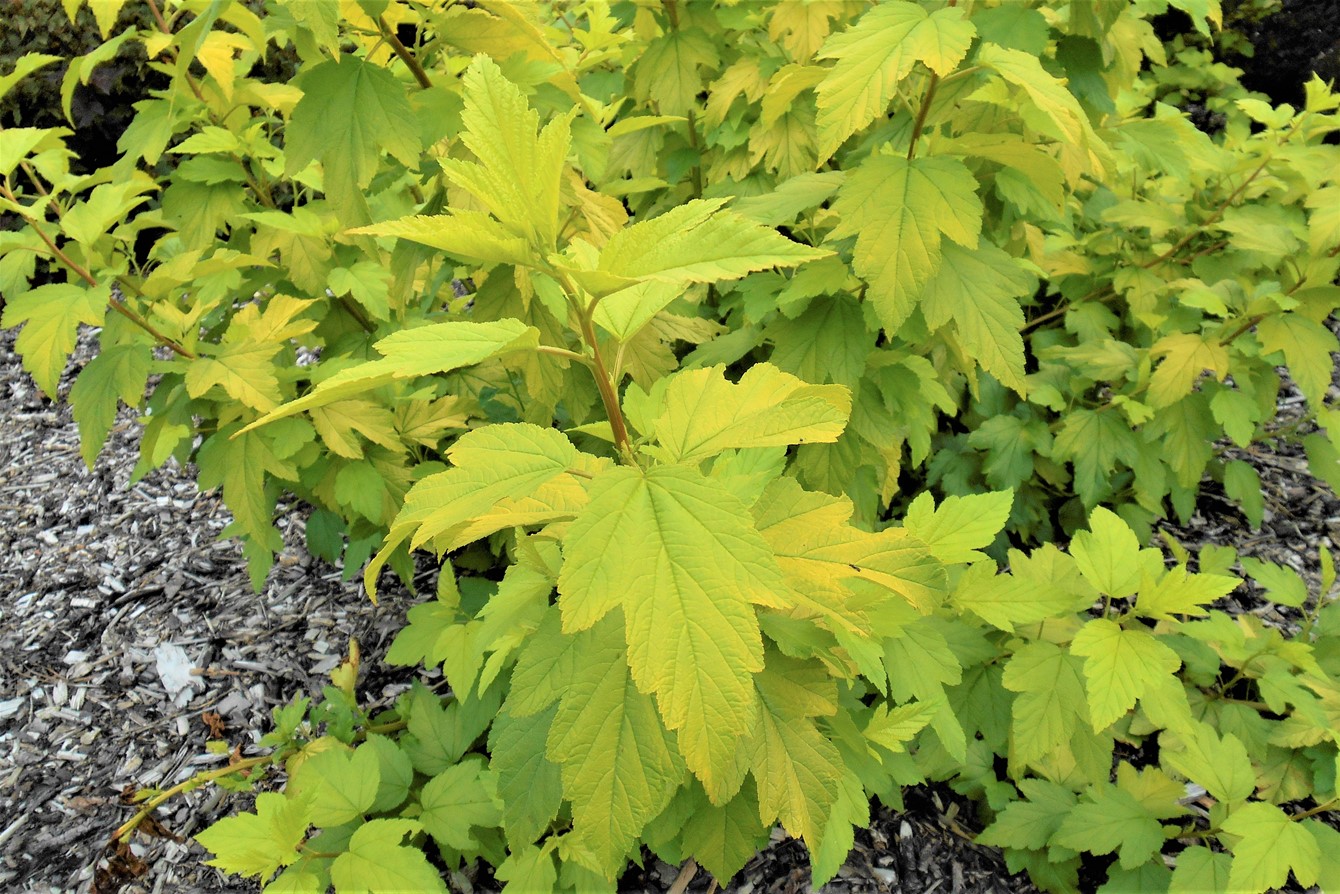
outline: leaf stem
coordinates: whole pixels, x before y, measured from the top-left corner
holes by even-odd
[[[381,35],[410,70],[421,88],[428,89],[432,87],[432,83],[421,64],[401,41],[390,27],[383,16],[378,16],[377,22]]]
[[[114,296],[108,299],[112,309],[155,338],[157,342],[185,359],[196,359],[196,355],[157,329],[139,314]],[[100,284],[90,272],[71,258],[55,244],[54,240],[39,226],[38,221],[22,211],[18,214],[23,218],[59,261],[91,287],[97,288]],[[18,206],[17,199],[6,183],[0,186],[0,194]]]
[[[165,802],[175,796],[195,789],[208,782],[257,767],[276,762],[285,752],[276,751],[269,755],[246,759],[218,768],[196,774],[149,799],[137,813],[113,832],[112,841],[128,841],[129,837],[143,820]]]
[[[539,345],[534,348],[539,353],[546,354],[580,362],[588,366],[592,366],[592,361],[590,357],[570,350],[554,346],[544,345]]]
[[[594,296],[585,308],[581,307],[579,288],[567,273],[555,270],[550,272],[562,286],[573,305],[578,318],[582,337],[591,352],[588,363],[607,414],[618,450],[629,465],[637,465],[626,426],[619,402],[615,385],[603,358],[593,321],[594,311],[599,302]]]
[[[930,75],[930,79],[927,90],[922,99],[914,124],[906,160],[911,161],[915,156],[917,143],[922,135],[927,117],[929,111],[939,84],[939,76],[933,70]]]
[[[1340,802],[1340,797],[1336,797],[1307,810],[1289,816],[1292,820],[1297,821],[1311,817],[1334,809]]]
[[[690,145],[696,155],[691,171],[693,194],[694,198],[701,199],[703,194],[702,152],[693,109],[689,109],[687,113],[687,126]]]

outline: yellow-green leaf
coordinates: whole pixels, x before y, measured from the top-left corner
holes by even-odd
[[[213,386],[219,386],[230,397],[247,406],[264,413],[276,409],[282,397],[274,363],[272,359],[282,346],[277,343],[243,342],[223,345],[213,357],[202,356],[191,362],[183,380],[190,397],[203,397]]]
[[[607,878],[614,879],[646,824],[665,808],[685,777],[684,763],[675,750],[675,738],[663,725],[652,697],[635,684],[618,619],[612,617],[594,626],[562,698],[548,735],[548,758],[560,765],[564,794],[573,807],[573,841],[594,856]]]
[[[1322,324],[1295,313],[1268,316],[1257,325],[1257,332],[1265,352],[1282,352],[1292,376],[1312,407],[1322,407],[1334,372],[1333,352],[1340,350],[1336,337]]]
[[[1184,566],[1179,566],[1170,570],[1154,584],[1140,587],[1136,600],[1136,612],[1142,616],[1158,620],[1175,620],[1174,615],[1204,616],[1208,612],[1203,606],[1216,600],[1234,590],[1241,583],[1236,577],[1216,574],[1190,574]]]
[[[508,423],[488,426],[463,435],[447,453],[454,467],[422,479],[411,488],[389,531],[385,545],[369,565],[364,577],[370,593],[375,593],[376,574],[397,545],[412,537],[411,549],[465,528],[505,499],[519,499],[567,471],[578,459],[578,452],[561,432],[526,423]]]
[[[851,406],[851,391],[840,385],[810,385],[765,363],[752,366],[736,384],[726,380],[722,366],[680,372],[671,377],[666,388],[662,412],[652,426],[659,446],[648,450],[668,462],[700,461],[731,448],[781,446],[804,443],[830,443],[837,440],[847,421]]]
[[[831,252],[792,241],[776,232],[729,211],[721,210],[726,199],[692,200],[652,219],[636,223],[613,234],[600,254],[599,272],[629,279],[648,279],[669,283],[712,282],[737,279],[749,273],[774,267],[790,267],[828,256]]]
[[[1163,337],[1151,347],[1151,356],[1164,358],[1155,371],[1150,382],[1148,394],[1150,405],[1156,409],[1167,407],[1191,393],[1196,381],[1204,371],[1210,370],[1220,382],[1229,373],[1229,358],[1227,348],[1220,344],[1216,335],[1178,334]]]
[[[900,156],[876,155],[864,161],[843,183],[834,206],[840,221],[827,238],[831,241],[855,235],[854,267],[870,286],[870,296],[883,327],[890,332],[896,331],[912,312],[926,284],[939,269],[942,261],[941,240],[944,235],[968,249],[977,248],[983,212],[975,178],[960,160],[941,157],[919,157],[909,160]]]
[[[280,866],[286,866],[298,860],[297,848],[306,836],[310,820],[307,802],[272,792],[263,792],[256,797],[256,813],[241,813],[224,818],[194,836],[196,841],[216,855],[209,863],[231,873],[268,879]]]
[[[1013,501],[1013,492],[1009,490],[976,495],[947,497],[937,508],[929,492],[924,492],[911,503],[904,519],[904,529],[928,545],[933,556],[945,564],[976,562],[987,558],[980,550],[993,542],[1009,517]]]
[[[564,631],[588,629],[617,606],[623,609],[632,677],[643,691],[654,692],[667,726],[679,732],[679,749],[715,803],[731,796],[741,780],[734,778],[740,731],[754,729],[760,709],[752,678],[763,667],[763,644],[753,604],[778,607],[785,604],[786,586],[770,549],[754,528],[746,507],[722,485],[685,466],[661,466],[644,472],[629,468],[612,469],[592,482],[590,503],[572,525],[565,543],[565,563],[558,582]]]
[[[1020,332],[1025,320],[1018,299],[1032,294],[1036,287],[1036,278],[1015,264],[1008,254],[988,243],[973,250],[965,249],[951,242],[942,245],[942,266],[927,284],[920,305],[929,327],[937,328],[953,322],[959,338],[971,358],[1001,383],[1024,395],[1024,346]]]
[[[24,367],[47,396],[54,399],[57,395],[58,382],[75,344],[79,324],[101,325],[110,299],[110,288],[106,286],[87,288],[69,283],[43,285],[6,300],[0,324],[6,328],[24,325],[14,345]]]
[[[528,348],[538,344],[539,331],[518,320],[509,319],[489,323],[448,322],[401,330],[377,342],[374,346],[385,357],[346,369],[324,380],[303,397],[276,408],[251,425],[247,430],[364,392],[396,380],[445,372],[474,364],[506,352]]]
[[[874,6],[853,26],[828,38],[817,57],[837,61],[817,90],[820,162],[827,160],[846,139],[882,115],[901,84],[919,60],[941,77],[950,73],[964,57],[975,34],[975,27],[965,19],[962,8],[943,8],[929,14],[918,4],[906,2],[889,2]]]
[[[803,662],[770,652],[767,669],[757,677],[758,695],[762,708],[755,730],[752,770],[758,790],[760,817],[766,825],[779,820],[788,832],[804,839],[812,850],[819,847],[825,822],[840,794],[845,767],[840,753],[832,740],[819,731],[812,718],[836,713],[836,688],[829,672],[816,662]]]
[[[1314,884],[1320,869],[1321,855],[1317,839],[1302,825],[1294,821],[1279,806],[1257,802],[1244,805],[1230,815],[1222,824],[1223,832],[1240,838],[1229,847],[1234,855],[1229,877],[1229,890],[1264,891],[1286,885],[1291,871],[1300,886],[1308,887]]]
[[[870,635],[868,620],[862,611],[850,604],[851,596],[844,583],[863,579],[897,594],[924,613],[934,609],[944,594],[944,570],[924,546],[907,532],[893,527],[874,534],[849,525],[853,507],[849,499],[803,490],[794,478],[782,477],[771,483],[754,508],[756,527],[773,549],[777,562],[793,589],[799,607],[817,613],[847,631],[862,637]]]
[[[1133,531],[1118,515],[1103,507],[1097,507],[1090,516],[1089,530],[1076,533],[1069,549],[1083,575],[1099,591],[1115,598],[1125,598],[1135,593],[1140,585],[1143,571],[1140,556],[1140,544]]]
[[[1201,786],[1215,798],[1226,805],[1235,805],[1249,798],[1256,789],[1256,774],[1245,747],[1233,734],[1227,732],[1221,736],[1209,725],[1197,722],[1190,733],[1180,735],[1180,750],[1165,739],[1161,752],[1161,759],[1165,765]]]
[[[405,835],[419,831],[420,823],[405,819],[374,819],[358,827],[350,838],[347,851],[338,855],[330,866],[330,877],[337,891],[352,894],[403,894],[409,890],[420,894],[446,894],[447,890],[438,871],[429,863],[423,850],[419,847],[401,845]]]
[[[1142,630],[1128,630],[1111,620],[1101,618],[1089,621],[1077,633],[1071,645],[1072,653],[1085,657],[1084,671],[1087,684],[1091,724],[1095,731],[1102,731],[1133,708],[1138,698],[1151,688],[1159,686],[1181,666],[1181,660],[1172,649]]]

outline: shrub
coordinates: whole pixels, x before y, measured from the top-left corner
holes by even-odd
[[[1163,101],[1169,84],[1235,80],[1191,53],[1171,67],[1141,3],[542,4],[269,4],[184,2],[158,11],[154,25],[111,38],[141,44],[168,82],[140,104],[111,167],[73,175],[62,127],[5,130],[0,203],[28,226],[0,236],[0,281],[27,370],[54,397],[79,324],[100,326],[100,350],[68,391],[91,464],[120,402],[145,409],[139,474],[172,458],[197,463],[202,487],[220,487],[258,585],[280,542],[271,517],[281,491],[309,502],[308,546],[375,588],[387,564],[409,583],[415,549],[443,558],[436,598],[415,607],[386,660],[444,667],[448,698],[418,685],[389,712],[370,717],[356,700],[356,653],[315,706],[303,698],[277,713],[269,749],[209,775],[235,785],[282,761],[290,783],[199,836],[220,866],[283,891],[443,890],[440,869],[482,857],[513,890],[607,890],[643,847],[729,879],[778,823],[810,846],[816,882],[837,871],[874,796],[897,807],[902,786],[936,778],[980,799],[992,820],[983,837],[1050,891],[1076,891],[1082,862],[1117,890],[1252,890],[1340,877],[1335,830],[1315,817],[1336,800],[1337,615],[1329,553],[1315,594],[1291,571],[1259,562],[1248,568],[1300,622],[1288,635],[1210,605],[1237,586],[1232,552],[1141,549],[1165,511],[1187,517],[1208,475],[1259,525],[1260,481],[1234,448],[1300,436],[1317,475],[1337,483],[1336,411],[1328,405],[1340,245],[1336,96],[1315,79],[1300,110],[1239,92],[1213,137]],[[1307,418],[1291,432],[1274,424],[1283,368],[1307,401]],[[300,62],[292,82],[257,75],[259,63],[290,45]],[[28,55],[0,90],[54,60]],[[1177,2],[1208,33],[1218,13]],[[159,231],[143,261],[131,250],[139,234]],[[144,173],[168,155],[180,160],[159,180]]]

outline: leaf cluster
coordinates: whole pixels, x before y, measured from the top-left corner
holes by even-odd
[[[809,845],[816,882],[837,872],[874,797],[898,807],[903,785],[942,779],[983,803],[989,840],[1049,891],[1077,891],[1083,863],[1106,873],[1108,890],[1263,891],[1287,880],[1335,885],[1334,831],[1315,816],[1336,801],[1340,634],[1328,552],[1318,593],[1290,570],[1225,552],[1141,549],[1159,517],[1190,514],[1204,482],[1223,488],[1255,525],[1264,515],[1256,472],[1235,451],[1294,437],[1333,488],[1340,454],[1330,389],[1340,243],[1336,95],[1314,80],[1303,108],[1273,107],[1194,54],[1168,55],[1140,3],[446,3],[231,3],[182,0],[69,63],[62,99],[123,46],[141,45],[166,84],[140,103],[111,166],[78,173],[64,126],[0,131],[0,208],[25,224],[0,236],[0,285],[23,362],[45,394],[69,397],[91,466],[122,402],[144,412],[138,477],[175,457],[221,491],[258,588],[282,543],[272,517],[282,493],[311,505],[307,546],[376,592],[384,567],[411,583],[416,550],[441,560],[437,597],[415,607],[386,659],[443,669],[448,696],[418,685],[387,714],[368,716],[355,699],[356,660],[338,670],[320,705],[292,704],[267,742],[290,783],[199,836],[221,866],[281,892],[443,890],[440,869],[483,858],[513,890],[608,890],[644,849],[730,878],[779,825]],[[1290,635],[1215,605],[1237,586],[1235,563],[1299,619]],[[1223,85],[1218,133],[1198,131],[1170,101],[1178,82]],[[64,391],[63,376],[79,326],[99,326],[99,352]],[[1307,411],[1292,432],[1275,421],[1286,373]],[[57,60],[39,53],[0,78],[0,95]],[[1217,3],[1177,2],[1207,35],[1222,24]],[[266,60],[292,52],[297,76],[275,79]]]

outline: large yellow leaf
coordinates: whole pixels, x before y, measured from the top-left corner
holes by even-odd
[[[758,790],[760,817],[766,825],[779,820],[791,835],[803,838],[813,851],[819,847],[824,823],[840,795],[845,765],[835,744],[817,728],[812,718],[836,713],[836,688],[828,671],[817,662],[803,662],[770,652],[767,669],[757,677],[759,699],[763,707],[754,744],[752,771]]]
[[[385,357],[342,370],[322,381],[306,395],[272,410],[245,430],[365,392],[399,379],[406,379],[443,372],[478,363],[500,354],[533,346],[538,343],[539,331],[518,320],[507,319],[485,323],[454,321],[401,330],[377,342],[374,346]]]
[[[616,616],[595,625],[585,643],[576,671],[562,696],[548,735],[547,756],[560,765],[564,797],[571,803],[573,817],[572,842],[595,858],[606,878],[614,879],[646,824],[665,808],[685,776],[684,762],[675,751],[674,737],[663,725],[652,696],[643,693],[634,682]]]
[[[837,385],[809,385],[765,362],[751,367],[735,385],[725,378],[723,366],[681,372],[670,379],[665,392],[663,409],[652,427],[659,446],[648,450],[670,462],[700,461],[731,448],[776,446],[835,441],[845,426],[851,407],[851,391]]]
[[[965,19],[962,8],[944,8],[928,15],[919,5],[907,2],[888,2],[876,5],[852,27],[828,38],[817,56],[838,61],[818,89],[819,162],[827,160],[846,139],[882,115],[896,94],[899,83],[910,74],[919,60],[941,77],[951,72],[965,56],[975,34],[975,27]]]
[[[786,606],[787,589],[770,549],[753,526],[746,506],[722,485],[685,466],[664,466],[645,471],[616,468],[592,482],[590,503],[572,525],[565,544],[565,563],[558,582],[564,631],[588,629],[616,607],[623,607],[632,676],[642,691],[654,692],[667,727],[679,731],[679,749],[716,804],[732,796],[742,780],[736,769],[740,739],[755,729],[760,709],[752,678],[763,667],[763,643],[753,605]]]
[[[741,278],[751,272],[774,267],[790,267],[828,256],[832,252],[789,240],[777,232],[729,211],[720,210],[726,199],[691,200],[655,218],[636,223],[612,235],[599,257],[599,273],[628,280],[647,279],[670,283],[711,282]],[[592,278],[589,287],[598,288],[598,281]]]
[[[864,532],[849,524],[853,506],[848,498],[804,491],[792,477],[782,477],[771,484],[755,506],[755,525],[774,551],[778,563],[795,593],[799,607],[824,617],[831,623],[861,637],[871,635],[868,616],[853,601],[845,583],[857,579],[867,580],[902,597],[924,613],[938,605],[945,586],[944,569],[921,543],[903,530],[893,528],[877,533]]]
[[[410,537],[412,549],[439,537],[453,537],[496,507],[501,501],[525,497],[547,482],[566,472],[578,459],[578,452],[561,432],[525,423],[496,424],[465,434],[447,452],[455,467],[422,479],[411,488],[387,535],[386,543],[366,569],[365,579],[369,592],[375,595],[376,575],[393,550]]]
[[[960,160],[938,157],[908,159],[889,155],[878,155],[865,160],[843,183],[834,207],[841,221],[828,237],[830,241],[856,235],[854,265],[857,273],[869,283],[871,299],[884,329],[896,332],[913,310],[924,286],[941,266],[941,236],[947,236],[969,250],[977,247],[983,212],[975,178]]]

